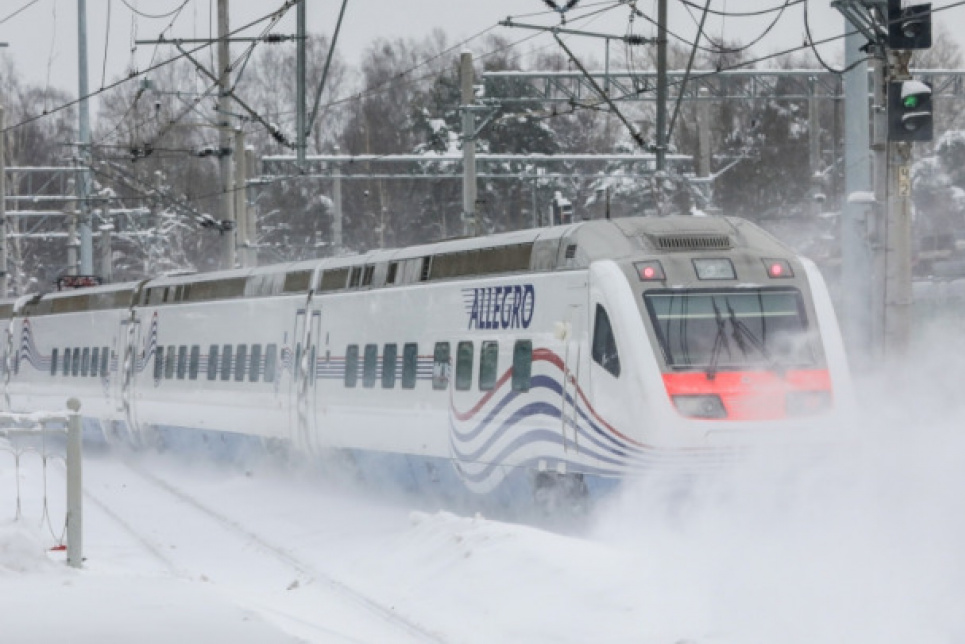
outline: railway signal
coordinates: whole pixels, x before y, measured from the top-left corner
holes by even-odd
[[[914,79],[910,80],[893,81],[888,84],[888,140],[892,142],[905,142],[930,141],[933,137],[932,89],[929,84]]]
[[[901,7],[901,0],[888,0],[888,48],[899,50],[928,49],[932,44],[931,15],[931,3]]]

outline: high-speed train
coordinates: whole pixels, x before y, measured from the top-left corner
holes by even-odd
[[[748,221],[722,217],[671,217],[599,220],[343,257],[55,292],[0,302],[6,337],[3,350],[3,402],[9,410],[60,409],[69,396],[81,399],[83,415],[114,422],[136,435],[152,427],[239,433],[282,441],[308,453],[337,453],[367,472],[403,477],[406,485],[457,486],[479,494],[555,490],[582,495],[662,464],[712,461],[759,438],[805,433],[845,407],[851,386],[842,343],[826,287],[815,266]]]

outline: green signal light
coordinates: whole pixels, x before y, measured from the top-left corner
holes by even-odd
[[[909,109],[913,109],[918,107],[919,103],[919,96],[912,95],[904,98],[902,103],[905,108]]]

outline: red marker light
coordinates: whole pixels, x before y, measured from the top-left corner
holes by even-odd
[[[764,258],[762,260],[765,265],[767,274],[771,278],[791,278],[795,276],[789,262],[782,259]]]
[[[643,281],[661,281],[666,279],[664,271],[659,261],[655,260],[636,263],[634,265],[638,273],[639,279]]]

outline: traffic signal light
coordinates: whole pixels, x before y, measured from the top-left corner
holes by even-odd
[[[888,0],[888,45],[890,49],[910,50],[930,48],[932,44],[931,31],[931,3],[901,7],[901,0]]]
[[[916,80],[890,81],[888,88],[888,140],[892,142],[901,141],[909,142],[918,141],[930,141],[933,137],[932,89],[929,84]]]

